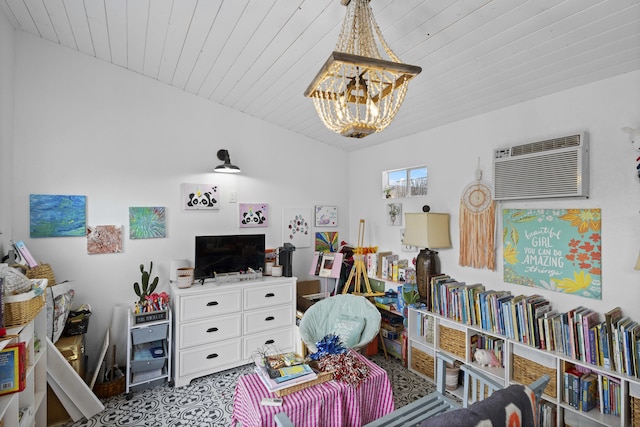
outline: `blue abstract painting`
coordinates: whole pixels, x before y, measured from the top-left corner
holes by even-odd
[[[70,195],[56,195],[30,194],[30,238],[49,237],[86,236],[86,196]]]

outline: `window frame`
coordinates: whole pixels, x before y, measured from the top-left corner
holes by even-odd
[[[402,198],[417,197],[427,195],[428,189],[428,169],[426,165],[418,165],[418,166],[382,171],[382,198]],[[418,180],[425,181],[418,185],[411,185]],[[415,172],[422,176],[412,177]],[[404,176],[404,178],[397,178],[393,176],[399,176]],[[417,194],[414,194],[417,188]]]

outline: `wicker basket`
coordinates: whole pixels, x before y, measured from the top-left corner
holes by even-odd
[[[126,384],[126,380],[125,376],[121,376],[121,377],[115,380],[101,383],[96,383],[93,388],[95,395],[100,398],[107,398],[118,395],[124,392]]]
[[[415,347],[411,347],[411,368],[432,379],[435,379],[434,368],[434,357],[431,355]]]
[[[513,354],[513,379],[519,383],[527,385],[540,378],[544,374],[549,375],[550,380],[544,391],[547,395],[555,398],[557,390],[556,377],[556,370],[553,368],[547,367],[516,354]]]
[[[631,425],[634,426],[640,425],[640,397],[636,397],[632,396],[631,395],[630,399],[631,412],[630,410],[631,417]]]
[[[45,304],[45,294],[36,295],[34,290],[16,295],[9,295],[4,297],[4,312],[3,314],[5,327],[12,327],[24,325],[28,323],[36,317]],[[43,292],[46,287],[46,280],[42,281],[36,281],[32,279],[32,282],[38,283]]]
[[[307,388],[313,386],[329,381],[333,379],[333,372],[319,372],[316,379],[306,382],[294,385],[293,386],[278,390],[273,393],[278,397],[282,397],[293,393]]]
[[[462,359],[466,359],[466,343],[465,332],[463,331],[451,328],[439,324],[440,340],[440,348]]]
[[[25,274],[28,278],[33,279],[46,278],[48,281],[48,286],[52,286],[56,285],[55,277],[52,269],[49,264],[41,264],[27,270]]]

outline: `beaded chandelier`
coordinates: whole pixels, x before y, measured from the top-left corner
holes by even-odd
[[[421,72],[421,67],[403,64],[386,43],[375,20],[368,0],[340,0],[348,8],[335,49],[305,92],[305,96],[312,98],[318,114],[326,126],[333,131],[347,137],[362,138],[375,132],[381,132],[392,122],[402,103],[406,94],[409,80]],[[383,60],[377,48],[376,36],[390,60]]]

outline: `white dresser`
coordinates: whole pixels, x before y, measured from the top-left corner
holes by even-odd
[[[189,288],[179,289],[175,283],[171,283],[171,302],[174,318],[174,379],[176,388],[188,385],[192,379],[252,362],[257,351],[268,345],[284,352],[294,351],[295,300],[296,277],[266,277],[256,280],[221,284],[207,283],[203,285],[196,283]]]

